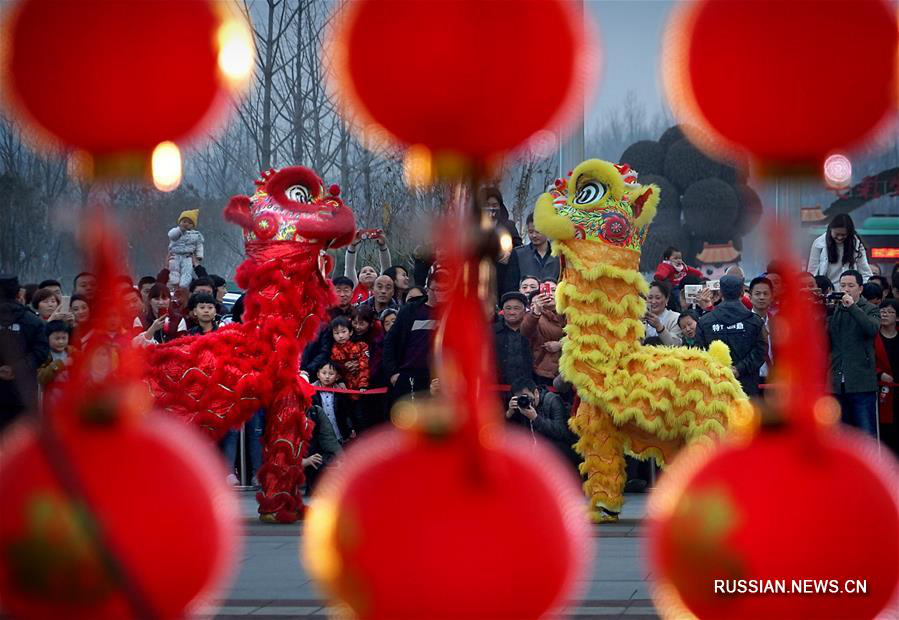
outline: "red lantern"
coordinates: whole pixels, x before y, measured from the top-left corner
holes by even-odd
[[[0,516],[0,609],[21,618],[124,618],[134,616],[121,588],[87,532],[86,519],[96,519],[108,546],[136,584],[154,617],[179,619],[211,601],[228,578],[239,536],[237,503],[222,479],[221,466],[208,441],[175,419],[152,416],[136,424],[124,422],[105,428],[67,428],[62,437],[72,474],[81,481],[90,510],[69,500],[49,467],[44,449],[29,426],[14,431],[0,452],[0,495],[4,504]]]
[[[235,87],[245,81],[252,69],[252,38],[241,15],[228,9],[226,3],[210,0],[161,0],[150,2],[91,0],[23,0],[11,11],[2,34],[5,50],[0,67],[0,89],[28,128],[40,138],[85,151],[100,161],[133,156],[145,161],[156,146],[165,141],[182,141],[205,131],[221,116]]]
[[[835,433],[811,444],[794,431],[765,431],[748,445],[728,448],[707,459],[685,455],[672,466],[653,495],[649,506],[651,557],[659,584],[654,596],[662,617],[679,618],[692,614],[703,619],[808,618],[875,618],[899,593],[899,513],[895,482],[899,473],[894,463],[878,462],[874,443]]]
[[[831,152],[857,146],[891,118],[896,100],[897,23],[889,3],[883,0],[834,0],[813,3],[803,0],[705,0],[686,4],[669,29],[665,71],[668,97],[682,121],[700,131],[693,136],[698,144],[721,155],[749,154],[764,166],[775,171],[801,170],[816,173]],[[712,135],[712,143],[704,143],[699,134]]]
[[[512,149],[547,127],[555,130],[571,116],[573,103],[583,100],[587,78],[594,72],[584,23],[566,0],[530,0],[426,2],[415,0],[362,0],[350,3],[333,39],[336,85],[364,130],[373,135],[381,129],[405,146],[421,144],[432,151],[435,159],[445,156],[485,162]]]
[[[457,438],[416,438],[393,429],[363,440],[349,451],[345,463],[325,476],[308,514],[304,541],[307,566],[332,594],[350,605],[361,619],[436,618],[540,618],[570,596],[586,560],[589,547],[586,509],[573,475],[567,474],[557,455],[525,435],[509,433],[483,455],[486,466],[481,472]]]

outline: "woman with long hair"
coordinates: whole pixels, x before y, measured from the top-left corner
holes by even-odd
[[[170,291],[165,284],[157,283],[148,292],[147,307],[143,322],[145,330],[134,338],[135,344],[143,345],[161,343],[171,339],[168,314],[172,306],[172,299]]]
[[[384,270],[383,274],[391,278],[394,283],[394,300],[401,306],[405,301],[405,297],[410,285],[410,278],[407,269],[400,265],[393,265]]]
[[[865,247],[857,233],[852,218],[847,214],[838,214],[832,220],[823,234],[814,240],[810,252],[807,271],[816,276],[826,276],[832,283],[835,289],[839,289],[839,280],[842,273],[848,270],[857,270],[865,281],[873,275],[872,271],[868,263]]]

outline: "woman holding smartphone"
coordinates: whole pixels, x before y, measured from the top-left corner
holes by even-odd
[[[167,285],[157,283],[149,290],[147,302],[147,310],[143,322],[145,330],[134,338],[134,343],[140,345],[162,343],[171,339],[168,333],[168,314],[171,304],[171,295]]]
[[[650,286],[646,297],[647,305],[647,311],[642,318],[646,326],[646,338],[657,337],[667,346],[680,346],[682,342],[681,329],[678,324],[679,313],[673,311],[667,308],[670,292],[666,284],[662,282],[654,281]]]

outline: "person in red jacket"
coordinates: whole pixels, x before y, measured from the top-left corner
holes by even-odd
[[[673,246],[669,246],[663,254],[662,260],[657,267],[654,277],[654,281],[667,281],[672,284],[672,288],[679,286],[684,277],[691,275],[699,278],[703,277],[701,271],[695,268],[688,266],[684,263],[681,251]]]

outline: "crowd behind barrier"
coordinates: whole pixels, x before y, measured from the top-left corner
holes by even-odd
[[[316,431],[304,462],[311,489],[323,468],[336,461],[347,444],[388,420],[390,408],[398,399],[411,394],[440,394],[440,383],[430,366],[432,338],[436,325],[435,307],[448,292],[449,278],[436,257],[419,248],[411,265],[394,265],[382,230],[361,230],[348,248],[345,272],[332,278],[338,304],[329,309],[330,320],[304,349],[299,369],[316,391],[308,415],[316,421]],[[886,276],[865,258],[865,247],[848,216],[837,216],[814,244],[800,286],[820,308],[828,337],[832,393],[840,403],[843,423],[859,428],[897,452],[895,381],[899,372],[899,264]],[[535,230],[531,216],[527,217],[525,244],[509,220],[499,192],[489,194],[486,212],[514,235],[516,247],[496,259],[497,288],[484,303],[492,329],[497,365],[496,385],[491,387],[508,422],[549,440],[575,468],[580,460],[570,447],[575,440],[566,423],[578,396],[558,373],[566,319],[555,307],[555,286],[562,268],[546,237]],[[721,339],[730,347],[734,371],[747,395],[763,398],[776,365],[770,337],[777,330],[784,266],[774,264],[749,281],[738,267],[731,267],[720,279],[710,280],[685,262],[679,248],[665,251],[647,293],[645,345],[705,347]],[[0,275],[0,432],[28,407],[29,393],[23,393],[23,375],[44,388],[64,375],[73,355],[93,337],[86,327],[99,284],[91,273],[79,273],[69,289],[56,279],[22,285],[14,275]],[[202,237],[196,229],[196,213],[185,211],[169,234],[171,255],[159,275],[141,277],[136,284],[126,275],[119,280],[132,321],[121,328],[135,346],[150,346],[186,336],[208,334],[229,323],[242,321],[243,297],[227,303],[226,280],[203,269]],[[261,461],[259,442],[265,427],[265,411],[259,411],[242,429],[234,429],[220,442],[232,484],[251,484]],[[356,272],[356,250],[365,242],[377,244],[380,270],[365,264]],[[631,490],[650,483],[656,469],[633,463]]]

